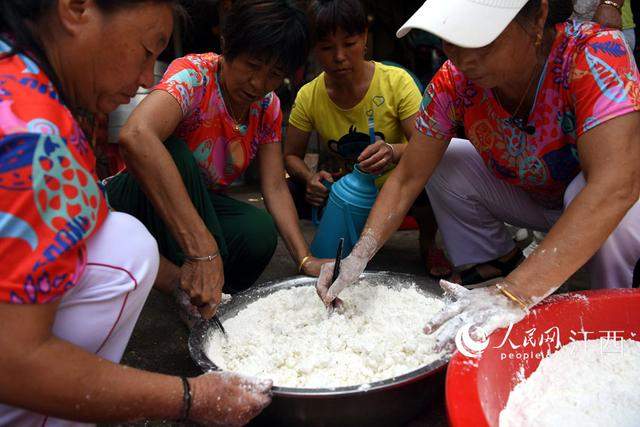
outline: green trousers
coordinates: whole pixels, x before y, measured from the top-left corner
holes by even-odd
[[[252,286],[268,264],[275,250],[277,242],[277,231],[272,218],[266,211],[207,189],[191,151],[181,139],[171,138],[165,143],[181,175],[191,201],[209,230],[216,239],[224,264],[225,284],[224,291],[228,293],[238,292]],[[180,267],[186,256],[132,174],[126,172],[113,177],[107,184],[107,191],[109,202],[113,209],[133,215],[140,220],[157,240],[160,253],[170,261]]]

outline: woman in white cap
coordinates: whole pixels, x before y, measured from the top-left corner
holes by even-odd
[[[640,169],[640,75],[621,33],[588,23],[565,21],[572,12],[572,0],[428,0],[398,33],[402,37],[412,28],[420,28],[442,37],[448,60],[427,88],[417,123],[417,130],[403,159],[382,190],[358,244],[342,264],[340,277],[331,285],[332,263],[325,267],[318,282],[318,293],[326,304],[335,303],[340,290],[356,280],[374,254],[397,227],[415,197],[425,184],[450,256],[455,266],[474,265],[472,279],[500,278],[494,286],[471,290],[456,284],[442,282],[444,289],[458,299],[428,322],[426,332],[436,331],[441,346],[449,342],[461,324],[471,322],[489,332],[522,319],[530,308],[552,293],[588,261],[593,288],[631,287],[633,267],[640,256]],[[503,223],[549,232],[533,254],[511,272],[508,265],[516,248]],[[464,131],[470,141],[453,139],[459,129]]]

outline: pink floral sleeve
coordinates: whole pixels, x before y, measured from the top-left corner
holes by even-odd
[[[283,121],[279,97],[272,92],[266,96],[262,102],[262,109],[264,113],[260,126],[258,136],[258,140],[260,145],[280,142],[282,138],[282,121]]]
[[[154,90],[164,90],[173,96],[180,105],[183,113],[183,117],[187,117],[202,103],[209,80],[208,72],[200,57],[193,55],[189,55],[184,57],[174,60],[169,67],[160,83],[155,86]]]
[[[427,136],[442,140],[448,140],[455,136],[456,130],[462,123],[462,115],[456,106],[457,95],[450,61],[447,61],[434,77],[427,87],[423,98],[416,122],[416,127],[418,131]]]
[[[583,46],[577,48],[569,78],[569,87],[570,99],[576,115],[576,128],[578,136],[608,120],[631,112],[640,110],[640,83],[637,78],[638,74],[637,66],[621,32],[617,31],[601,31],[583,41]]]

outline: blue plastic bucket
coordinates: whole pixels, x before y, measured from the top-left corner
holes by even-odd
[[[311,251],[314,256],[320,258],[334,258],[340,238],[345,238],[343,252],[344,256],[348,255],[359,238],[378,193],[375,183],[376,176],[363,173],[356,168],[353,172],[345,176],[333,185],[317,231],[311,246]]]

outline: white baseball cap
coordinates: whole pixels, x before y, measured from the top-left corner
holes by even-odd
[[[412,29],[419,29],[432,33],[452,44],[466,48],[477,48],[486,46],[493,42],[504,30],[529,0],[427,0],[418,10],[397,32],[398,39],[404,36]]]

